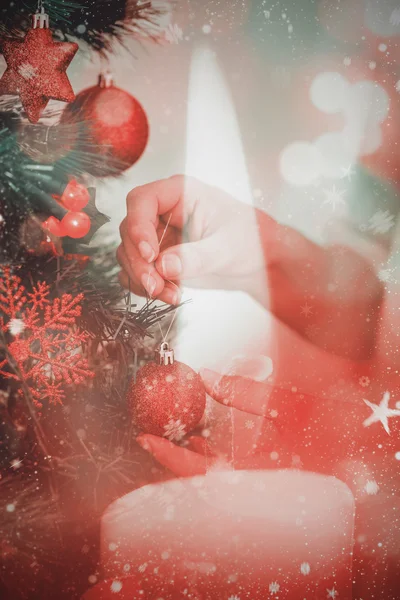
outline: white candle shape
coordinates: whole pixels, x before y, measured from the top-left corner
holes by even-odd
[[[351,599],[351,576],[354,515],[354,499],[345,483],[331,477],[291,470],[275,471],[213,471],[206,475],[149,485],[134,491],[114,502],[103,515],[101,536],[102,562],[106,577],[121,577],[128,574],[140,577],[148,599],[184,598],[192,592],[196,598],[226,600],[264,600],[271,597],[288,600],[335,598],[339,600]]]

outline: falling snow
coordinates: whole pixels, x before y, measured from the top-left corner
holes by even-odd
[[[400,416],[400,409],[390,409],[388,406],[390,398],[391,397],[390,392],[385,392],[383,396],[382,400],[379,405],[372,403],[368,400],[364,399],[365,404],[373,411],[371,415],[363,423],[364,427],[367,427],[374,423],[380,422],[384,428],[387,433],[390,434],[390,431],[388,422],[388,418]]]
[[[308,303],[305,303],[301,308],[300,310],[301,314],[307,318],[311,315],[313,311],[312,306],[308,305]]]
[[[174,44],[178,44],[183,38],[183,32],[179,25],[175,24],[170,24],[166,30],[165,33],[165,38],[169,43]]]
[[[375,495],[377,494],[379,490],[379,486],[375,480],[368,480],[364,488],[365,492],[369,495]]]
[[[385,283],[395,282],[396,278],[394,274],[395,273],[395,269],[391,268],[385,268],[387,269],[383,269],[378,272],[378,276],[379,280]]]
[[[390,24],[396,27],[400,25],[400,7],[396,7],[392,12],[390,18]]]
[[[370,381],[369,377],[365,376],[361,376],[359,379],[359,384],[363,387],[368,387],[370,385]]]
[[[300,570],[303,575],[307,575],[309,574],[311,570],[310,565],[308,562],[301,563]]]
[[[10,320],[8,324],[8,329],[10,333],[14,336],[17,336],[21,334],[25,329],[25,323],[23,319],[15,318]]]
[[[338,205],[344,205],[345,201],[344,200],[344,190],[337,190],[335,185],[332,188],[324,190],[324,194],[325,198],[323,204],[327,204],[332,207],[332,210],[335,211]]]
[[[116,580],[114,581],[113,581],[110,587],[110,589],[112,593],[117,593],[121,591],[123,586],[121,581]]]
[[[372,231],[372,233],[376,235],[380,234],[384,234],[388,232],[394,225],[395,217],[389,211],[385,211],[379,210],[369,219],[369,224],[367,228],[368,231]]]
[[[269,585],[269,592],[272,594],[278,593],[280,589],[280,585],[276,582],[271,582]]]

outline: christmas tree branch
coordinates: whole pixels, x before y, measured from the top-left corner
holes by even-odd
[[[33,424],[33,428],[36,442],[41,452],[43,459],[48,461],[49,466],[56,466],[47,445],[45,433],[38,418],[37,419],[36,411],[29,387],[26,382],[24,376],[9,350],[3,333],[1,333],[0,338],[1,342],[0,347],[6,356],[9,367],[13,372],[17,379],[25,401],[25,405],[28,411],[31,420]],[[50,468],[49,475],[49,482],[51,493],[55,501],[58,497],[58,495],[52,471]]]

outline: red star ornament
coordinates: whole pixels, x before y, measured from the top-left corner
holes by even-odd
[[[71,102],[76,98],[66,73],[68,67],[78,49],[78,44],[70,42],[53,42],[51,30],[44,28],[33,28],[28,31],[23,41],[4,41],[2,49],[8,67],[0,81],[0,94],[19,94],[24,109],[30,122],[36,123],[50,99]]]

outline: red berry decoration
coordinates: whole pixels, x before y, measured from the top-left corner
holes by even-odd
[[[61,202],[66,209],[73,211],[80,211],[88,204],[90,197],[89,192],[85,186],[73,178],[68,184],[65,189],[61,197]]]
[[[51,216],[42,224],[43,228],[53,235],[58,237],[62,237],[64,235],[63,230],[63,228],[60,221],[56,218],[52,216]]]
[[[86,213],[80,212],[73,212],[71,211],[66,214],[61,221],[61,225],[64,236],[65,235],[76,239],[84,237],[89,233],[91,226],[91,222],[89,217]]]
[[[169,348],[166,342],[161,345],[158,355],[158,363],[148,363],[137,372],[136,383],[132,381],[128,393],[128,401],[135,424],[144,432],[165,437],[172,441],[179,441],[198,424],[205,410],[206,395],[203,383],[199,375],[188,366],[180,362],[174,360],[173,350]]]
[[[141,105],[135,98],[125,91],[115,86],[110,75],[100,75],[98,85],[92,87],[79,93],[74,101],[66,107],[61,119],[62,123],[78,124],[81,130],[76,147],[79,151],[87,154],[88,159],[84,165],[87,172],[97,177],[102,177],[119,174],[134,164],[140,157],[144,151],[148,140],[149,130],[147,117]]]
[[[75,97],[73,90],[66,74],[66,70],[78,49],[78,44],[70,42],[54,42],[49,26],[49,20],[43,9],[33,16],[33,26],[22,40],[3,41],[2,46],[3,53],[7,64],[7,68],[0,81],[0,94],[19,95],[24,109],[30,121],[36,124],[50,99],[71,102]]]

